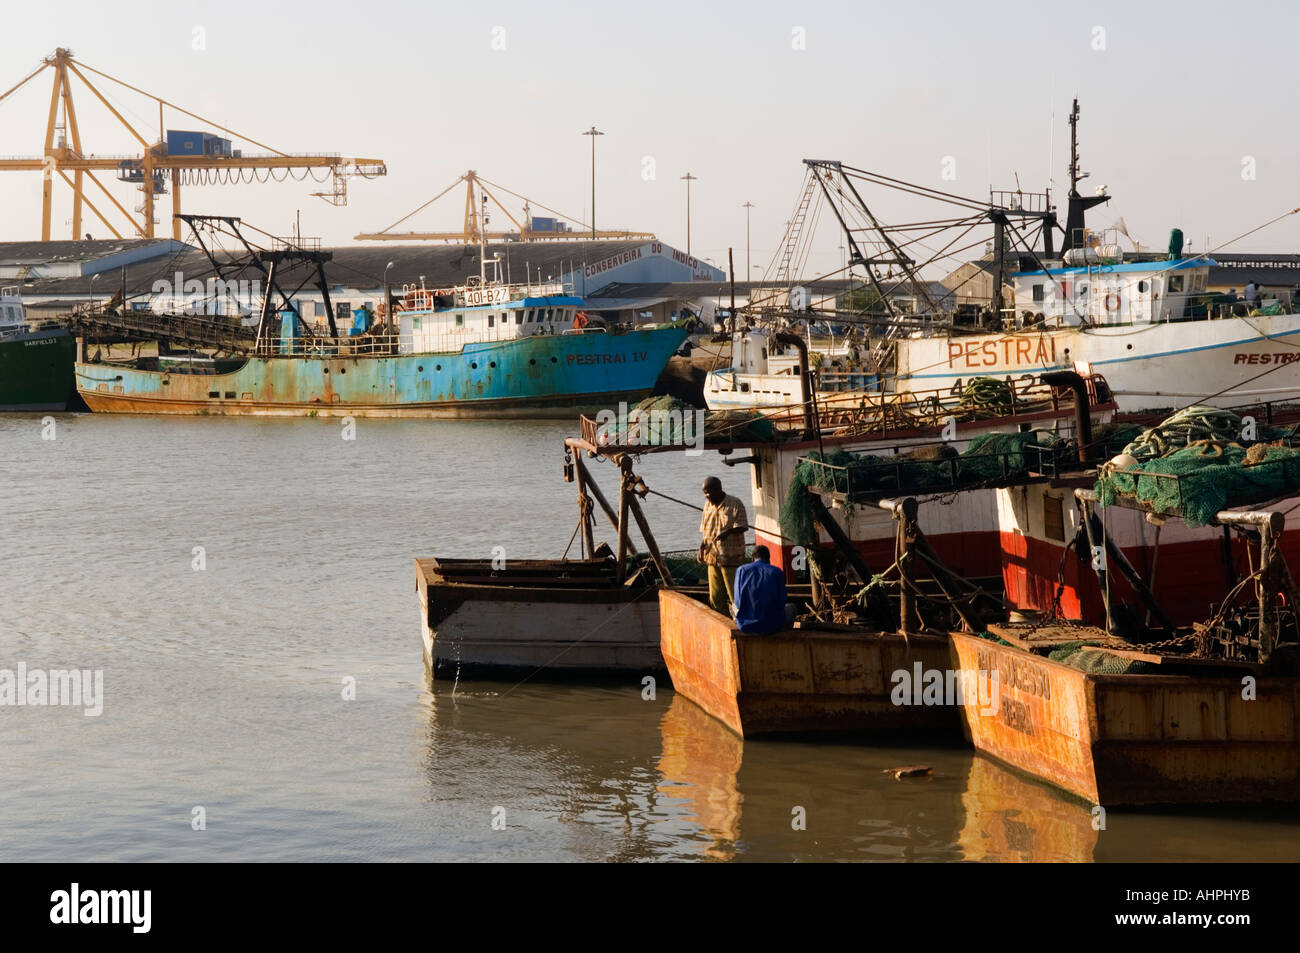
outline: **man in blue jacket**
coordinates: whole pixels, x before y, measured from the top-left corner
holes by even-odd
[[[735,576],[733,614],[741,632],[756,634],[771,634],[786,628],[786,589],[784,572],[770,564],[770,553],[766,546],[755,546],[753,561],[738,568]]]

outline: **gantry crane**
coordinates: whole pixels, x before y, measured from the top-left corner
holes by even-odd
[[[42,216],[42,241],[50,241],[53,182],[56,175],[73,190],[72,238],[82,238],[83,203],[117,239],[123,234],[85,193],[86,178],[101,191],[115,210],[128,221],[137,236],[153,238],[155,201],[171,187],[174,239],[181,238],[181,186],[306,178],[320,172],[331,181],[331,191],[312,193],[335,205],[346,205],[348,177],[356,175],[368,178],[387,174],[383,160],[344,157],[334,153],[289,154],[242,135],[74,59],[71,51],[60,47],[19,83],[0,95],[0,103],[49,68],[54,76],[42,156],[0,159],[0,170],[39,171],[43,173]],[[74,75],[134,137],[144,151],[138,156],[87,155],[83,147],[70,83]],[[229,148],[230,141],[201,133],[202,141],[216,144],[213,152],[200,148],[197,154],[170,154],[164,123],[165,107],[267,152],[251,155]],[[93,74],[158,103],[158,140],[152,143],[125,119],[86,75]],[[135,215],[129,212],[102,183],[95,172],[114,172],[121,181],[137,185],[142,196]]]
[[[654,234],[624,230],[592,230],[589,226],[504,187],[481,178],[474,170],[470,170],[445,189],[382,231],[374,233],[364,233],[353,236],[357,240],[419,241],[441,241],[476,244],[481,241],[518,239],[524,241],[603,239],[655,239]],[[466,186],[463,230],[457,232],[392,232],[395,228],[448,194],[463,182]],[[515,231],[486,231],[489,200],[497,206],[515,227]],[[488,190],[489,186],[524,201],[522,223]],[[558,218],[545,220],[548,227],[538,228],[531,211],[534,204]],[[580,231],[567,229],[564,222],[572,222],[582,227]]]

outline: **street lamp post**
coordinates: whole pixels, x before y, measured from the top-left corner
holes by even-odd
[[[751,271],[750,256],[750,208],[755,207],[753,203],[747,201],[743,206],[746,211],[746,272],[748,276]]]
[[[686,253],[690,257],[691,245],[691,216],[690,183],[698,179],[689,172],[679,178],[687,182],[686,191],[686,234],[687,242]]]
[[[593,125],[590,129],[580,134],[591,137],[591,187],[592,191],[591,214],[591,235],[592,239],[596,239],[595,210],[595,138],[604,134]]]

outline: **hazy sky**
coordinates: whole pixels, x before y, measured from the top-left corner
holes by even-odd
[[[597,124],[597,224],[651,231],[680,248],[686,246],[684,172],[692,172],[692,252],[725,266],[728,244],[744,272],[745,201],[752,201],[752,260],[765,265],[782,236],[803,179],[802,157],[831,158],[970,196],[986,198],[989,186],[1041,189],[1050,173],[1063,199],[1070,98],[1081,96],[1085,193],[1104,183],[1115,198],[1090,220],[1103,226],[1121,215],[1138,241],[1163,248],[1171,225],[1182,227],[1196,250],[1219,244],[1299,205],[1300,123],[1294,111],[1300,16],[1284,2],[969,3],[735,2],[421,4],[372,0],[366,3],[176,2],[139,7],[65,0],[56,4],[7,2],[1,91],[17,82],[57,46],[69,46],[79,60],[286,152],[324,151],[386,159],[387,179],[353,182],[345,209],[309,196],[319,185],[296,183],[188,190],[185,211],[239,215],[269,231],[288,234],[300,209],[304,234],[343,244],[359,231],[379,231],[469,170],[579,218],[590,206],[590,142],[580,131]],[[40,155],[50,88],[48,73],[0,104],[1,155]],[[40,238],[40,173],[0,174],[0,240]],[[85,152],[137,153],[134,140],[74,81]],[[1300,251],[1300,214],[1230,247],[1235,251]],[[101,81],[100,88],[143,130],[157,130],[156,105]],[[877,200],[885,220],[937,218],[935,207],[890,195]],[[402,228],[455,228],[463,205],[446,199]],[[816,266],[823,271],[838,263],[840,237],[827,218],[818,232]],[[68,189],[56,182],[55,237],[70,237]],[[160,205],[159,234],[169,234],[170,197]],[[88,211],[83,231],[110,237]],[[118,200],[133,208],[135,191],[118,184]],[[176,114],[168,128],[202,128]]]

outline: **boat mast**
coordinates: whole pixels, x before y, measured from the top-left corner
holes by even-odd
[[[1078,183],[1090,175],[1080,170],[1081,163],[1078,152],[1078,123],[1080,115],[1079,101],[1076,96],[1073,101],[1069,122],[1071,129],[1071,150],[1070,163],[1068,171],[1070,184],[1069,188],[1067,216],[1064,239],[1061,251],[1063,257],[1069,250],[1083,244],[1086,210],[1095,206],[1109,201],[1109,196],[1103,194],[1084,198],[1078,191]]]
[[[485,234],[486,230],[487,210],[486,206],[487,198],[485,194],[480,197],[478,228],[480,253],[480,289],[486,285],[486,239]],[[471,183],[471,190],[474,184]]]

